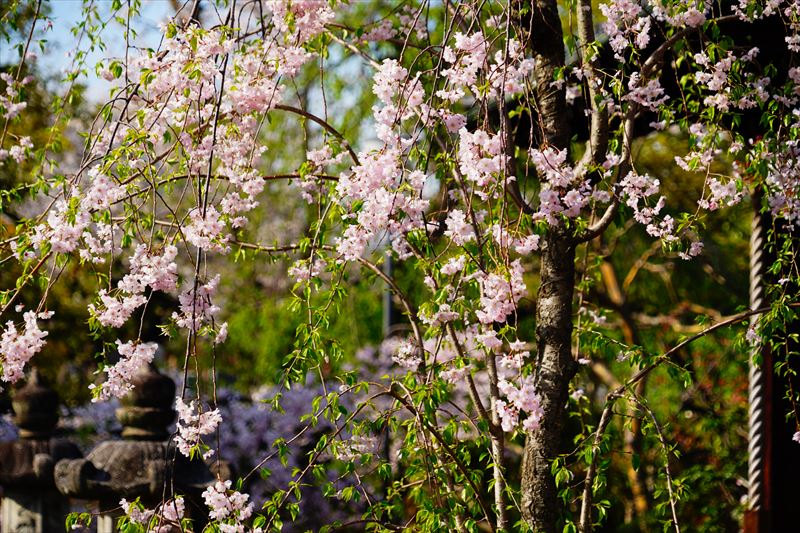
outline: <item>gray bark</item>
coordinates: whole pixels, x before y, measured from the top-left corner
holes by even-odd
[[[524,451],[521,480],[522,509],[525,520],[536,532],[556,533],[561,507],[551,469],[552,460],[559,452],[566,413],[569,382],[575,374],[577,365],[572,356],[571,344],[572,328],[572,302],[575,276],[574,265],[575,254],[574,247],[567,236],[554,232],[545,239],[541,263],[541,280],[537,303],[537,357],[536,378],[537,388],[542,400],[543,416],[539,429],[527,435]]]
[[[555,533],[562,513],[551,468],[552,461],[559,451],[565,419],[569,382],[575,374],[577,365],[572,356],[572,302],[575,283],[575,251],[573,239],[565,228],[553,226],[543,241],[539,292],[537,298],[537,355],[536,378],[537,388],[542,400],[543,418],[539,429],[527,435],[524,452],[521,476],[521,498],[523,518],[536,532]],[[528,29],[530,38],[526,43],[535,60],[536,102],[544,144],[560,149],[567,149],[571,131],[567,122],[565,91],[552,85],[555,71],[565,64],[563,37],[556,0],[535,0],[529,15],[519,18],[520,27]]]

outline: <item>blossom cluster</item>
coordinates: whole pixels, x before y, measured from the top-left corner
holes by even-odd
[[[212,298],[215,296],[220,279],[219,273],[206,283],[196,287],[192,286],[186,288],[179,296],[180,312],[173,313],[173,318],[178,326],[196,332],[205,324],[210,324],[220,311],[220,307],[216,305],[212,302]]]
[[[520,260],[516,259],[509,265],[508,277],[497,273],[488,273],[477,278],[480,286],[480,309],[476,311],[477,318],[483,324],[490,324],[494,322],[502,323],[506,321],[508,317],[516,311],[518,301],[527,295],[527,290],[523,278],[524,269]]]
[[[463,98],[468,90],[478,97],[485,92],[477,86],[479,74],[483,70],[494,96],[510,95],[522,92],[524,85],[524,81],[534,68],[534,63],[532,59],[524,57],[523,48],[517,40],[509,39],[506,50],[498,50],[494,56],[494,62],[490,61],[491,43],[484,34],[479,32],[468,35],[458,31],[454,36],[454,46],[445,46],[443,58],[450,66],[441,72],[449,83],[447,88],[438,91],[436,95],[447,101],[454,102]]]
[[[765,103],[769,97],[766,87],[770,82],[769,78],[763,77],[755,78],[743,85],[734,83],[734,79],[731,75],[735,69],[743,69],[745,64],[754,61],[759,52],[759,48],[752,48],[740,57],[736,57],[733,52],[728,51],[714,62],[706,52],[700,52],[694,55],[694,61],[704,70],[699,70],[694,74],[697,82],[708,89],[712,93],[703,100],[706,105],[726,112],[732,107],[740,109],[746,109],[754,107],[759,103]],[[738,95],[732,100],[733,95],[738,92],[743,94]]]
[[[655,238],[659,238],[666,242],[673,242],[678,239],[674,234],[674,219],[669,215],[665,215],[661,220],[657,218],[665,205],[666,199],[662,194],[653,205],[648,205],[646,200],[660,193],[660,181],[645,174],[641,175],[631,171],[619,182],[619,188],[626,204],[633,210],[634,219],[641,224],[646,226],[647,233]]]
[[[401,258],[409,257],[409,250],[403,239],[408,233],[425,227],[422,215],[430,202],[422,196],[427,175],[421,170],[406,170],[401,160],[415,139],[402,131],[401,124],[417,116],[423,125],[433,126],[439,121],[449,133],[459,133],[458,154],[459,172],[481,199],[503,195],[503,184],[514,177],[499,178],[505,171],[507,157],[501,135],[478,129],[470,132],[466,127],[466,118],[452,109],[453,105],[465,98],[468,92],[479,97],[485,92],[478,86],[482,75],[495,96],[523,91],[524,81],[533,68],[533,61],[525,58],[519,42],[510,40],[506,49],[497,51],[492,61],[490,43],[482,33],[467,34],[455,33],[452,46],[444,46],[443,59],[449,65],[442,72],[448,84],[433,95],[441,101],[435,106],[431,97],[427,97],[418,76],[409,76],[408,70],[397,60],[387,58],[378,68],[374,78],[373,91],[382,103],[373,109],[377,136],[384,144],[380,150],[358,154],[359,163],[340,175],[337,190],[345,207],[358,205],[358,210],[345,216],[348,223],[337,249],[344,260],[355,260],[370,244],[386,238]],[[459,245],[473,238],[461,211],[454,209],[448,214],[447,233]]]
[[[187,405],[179,396],[176,400],[176,410],[178,414],[177,433],[175,440],[178,450],[187,457],[191,457],[194,450],[202,445],[202,436],[214,433],[223,419],[218,409],[203,411],[199,403],[193,400]],[[204,459],[210,458],[214,452],[209,448],[202,453]]]
[[[724,183],[717,178],[711,177],[707,181],[709,193],[708,197],[701,199],[698,203],[699,207],[711,211],[713,211],[725,206],[729,207],[738,204],[744,196],[743,192],[737,189],[737,183],[733,180]]]
[[[610,197],[608,193],[592,186],[587,179],[582,179],[571,165],[567,161],[568,155],[566,150],[557,150],[548,146],[544,150],[532,149],[529,154],[543,184],[539,196],[540,203],[538,211],[534,215],[534,220],[543,220],[552,225],[557,223],[559,215],[575,219],[592,200],[607,202]]]
[[[55,253],[69,253],[73,251],[79,246],[82,235],[91,222],[91,212],[87,209],[78,209],[63,199],[56,202],[54,206],[48,214],[46,222],[36,226],[30,238],[33,247],[40,250],[47,246]]]
[[[651,20],[649,16],[642,16],[643,8],[637,0],[614,0],[608,3],[600,4],[599,9],[606,19],[601,28],[608,36],[610,45],[614,52],[617,59],[623,61],[625,52],[633,43],[637,49],[643,49],[650,43]]]
[[[400,152],[395,149],[386,149],[383,153],[359,154],[361,164],[353,168],[351,174],[343,174],[337,186],[337,190],[347,205],[358,200],[361,204],[360,210],[352,216],[355,224],[348,225],[337,245],[337,250],[345,260],[354,260],[361,256],[368,245],[381,239],[390,239],[398,250],[404,250],[402,238],[405,233],[423,226],[422,214],[429,202],[419,196],[425,177],[419,173],[411,173],[407,179],[412,191],[408,192],[405,187],[401,190],[403,171],[400,165]]]
[[[19,83],[9,74],[4,72],[0,74],[0,78],[5,84],[5,94],[0,94],[0,116],[9,120],[14,118],[27,107],[27,102],[18,99],[21,87],[29,83],[34,79],[31,77],[25,77]]]
[[[766,180],[769,206],[773,215],[778,216],[794,224],[800,224],[800,161],[798,157],[800,153],[800,141],[786,141],[783,151],[773,154],[764,154],[770,163],[769,170]]]
[[[241,533],[246,531],[244,522],[253,514],[253,504],[249,501],[249,495],[231,489],[231,480],[217,482],[205,490],[202,495],[204,501],[210,510],[209,515],[211,519],[219,522],[218,526],[223,533]],[[260,533],[260,527],[251,531]]]
[[[146,509],[139,501],[129,502],[124,498],[120,500],[120,506],[131,524],[145,526],[147,533],[169,533],[181,527],[182,521],[185,516],[186,508],[183,497],[178,496],[159,505],[154,510]]]
[[[165,246],[162,254],[151,254],[145,244],[139,244],[130,260],[130,272],[121,279],[117,286],[116,296],[109,295],[105,289],[99,290],[99,296],[102,306],[90,304],[89,309],[90,313],[95,316],[101,325],[119,328],[129,319],[135,310],[146,303],[147,299],[144,294],[148,287],[153,291],[171,292],[177,287],[177,266],[175,262],[178,249],[172,245]]]
[[[628,84],[628,93],[623,96],[623,99],[638,104],[644,108],[654,112],[667,101],[668,97],[665,93],[658,79],[642,80],[639,73],[635,72],[630,76]]]
[[[112,398],[121,398],[133,389],[132,380],[138,372],[153,361],[158,345],[154,343],[128,342],[123,343],[118,339],[116,343],[119,356],[119,361],[113,365],[104,368],[108,378],[99,386],[92,384],[88,387],[93,391],[94,396],[92,401],[103,401]]]
[[[422,362],[419,348],[413,340],[399,336],[392,336],[384,339],[379,348],[379,354],[385,360],[390,360],[402,368],[412,370],[416,370]]]
[[[6,123],[16,117],[27,108],[27,102],[20,98],[20,92],[22,88],[33,80],[33,76],[27,76],[18,81],[6,72],[1,72],[0,78],[5,84],[5,89],[4,93],[0,93],[0,118],[5,119]],[[11,158],[18,164],[23,162],[33,145],[30,136],[21,136],[16,139],[16,144],[7,149],[0,146],[0,166],[6,159]],[[6,133],[2,134],[5,138]]]
[[[22,163],[25,159],[28,153],[33,147],[33,142],[29,136],[22,136],[17,139],[17,144],[7,149],[0,149],[0,164],[9,157],[17,163]]]
[[[497,177],[505,167],[504,145],[500,134],[491,135],[481,130],[470,133],[465,127],[459,131],[459,146],[458,151],[459,167],[464,178],[475,185],[475,193],[485,201],[489,196],[496,197],[502,194],[502,190],[494,187],[497,181]]]
[[[679,0],[679,1],[668,3],[663,1],[657,2],[653,2],[652,9],[652,16],[657,20],[665,22],[671,26],[678,27],[698,28],[705,23],[711,2],[707,0]]]
[[[40,329],[37,320],[52,318],[52,312],[39,312],[30,310],[23,313],[24,328],[20,332],[13,321],[8,321],[0,339],[0,364],[2,364],[2,381],[14,383],[23,376],[25,364],[37,353],[43,348],[48,332]]]
[[[503,430],[507,432],[513,431],[519,422],[520,413],[527,416],[521,425],[525,431],[534,431],[538,428],[543,415],[543,410],[541,406],[541,399],[534,386],[532,377],[528,376],[521,378],[519,387],[503,379],[498,385],[501,393],[506,397],[507,401],[500,399],[496,401],[496,406]]]

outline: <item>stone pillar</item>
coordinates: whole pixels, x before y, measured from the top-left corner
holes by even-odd
[[[0,531],[7,533],[45,533],[63,530],[65,519],[69,511],[69,500],[57,491],[54,481],[54,464],[59,460],[80,458],[82,452],[68,440],[52,437],[58,421],[59,400],[56,393],[41,382],[38,372],[34,368],[27,384],[16,392],[12,401],[15,414],[15,422],[19,429],[19,440],[0,444],[0,483],[4,492],[0,513]]]
[[[175,384],[170,378],[158,372],[153,365],[142,369],[133,381],[134,389],[123,401],[116,414],[123,427],[122,440],[105,441],[96,446],[84,459],[59,461],[55,467],[56,485],[63,494],[73,497],[98,501],[101,516],[98,520],[98,533],[109,533],[115,531],[116,518],[120,516],[119,503],[122,498],[131,501],[139,497],[145,506],[153,508],[163,501],[179,495],[185,496],[187,515],[195,520],[195,530],[201,530],[206,518],[197,511],[204,508],[199,494],[217,479],[202,460],[190,461],[179,453],[169,439],[168,427],[174,420],[176,414],[172,407],[175,397]]]

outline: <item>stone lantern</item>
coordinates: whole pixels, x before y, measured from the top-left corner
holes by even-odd
[[[69,500],[57,491],[54,481],[54,465],[60,460],[81,458],[81,453],[77,446],[65,439],[53,437],[58,420],[59,399],[55,391],[43,385],[37,370],[33,369],[26,385],[17,391],[12,400],[16,424],[19,429],[19,440],[0,444],[0,484],[3,488],[3,498],[0,513],[0,531],[7,532],[44,533],[63,530],[65,517],[69,512]]]
[[[201,530],[205,520],[200,493],[217,478],[202,460],[190,460],[179,453],[169,439],[168,427],[175,419],[176,414],[172,407],[175,397],[175,385],[172,379],[160,373],[152,365],[143,368],[133,381],[134,389],[123,401],[116,414],[123,427],[122,439],[101,442],[83,459],[60,461],[55,468],[56,487],[64,494],[73,497],[98,501],[101,514],[97,523],[98,533],[114,532],[115,518],[121,514],[119,501],[123,498],[132,501],[138,497],[145,506],[152,509],[161,502],[175,495],[181,495],[185,498],[187,517],[194,518],[196,530]]]

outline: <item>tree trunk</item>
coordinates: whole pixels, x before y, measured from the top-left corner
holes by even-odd
[[[537,532],[556,533],[561,507],[558,500],[554,479],[551,473],[551,463],[560,448],[565,417],[569,382],[576,372],[577,364],[573,359],[571,347],[572,325],[572,302],[574,286],[574,247],[566,236],[554,232],[546,238],[541,261],[541,278],[537,304],[537,326],[538,358],[536,370],[536,382],[544,413],[539,429],[528,434],[525,445],[521,475],[522,509],[525,520]]]
[[[526,48],[533,58],[535,63],[533,75],[536,83],[535,94],[538,117],[543,142],[559,149],[568,149],[570,134],[569,122],[567,118],[566,91],[564,85],[553,85],[556,72],[565,66],[565,57],[562,28],[556,0],[537,0],[533,5],[529,15],[522,17],[519,22],[523,31],[527,31],[529,36]]]
[[[522,518],[537,532],[556,533],[558,522],[562,515],[551,467],[552,460],[559,452],[566,411],[569,382],[575,374],[577,365],[572,356],[572,302],[575,283],[575,250],[573,240],[565,228],[553,225],[543,240],[539,294],[537,298],[537,345],[536,382],[544,413],[539,429],[527,435],[524,452],[521,477]],[[536,100],[537,114],[544,144],[560,149],[568,148],[570,132],[566,111],[565,89],[552,84],[556,70],[564,66],[565,60],[562,29],[556,0],[534,0],[531,10],[519,10],[517,21],[521,30],[529,32],[526,47],[535,59]]]

